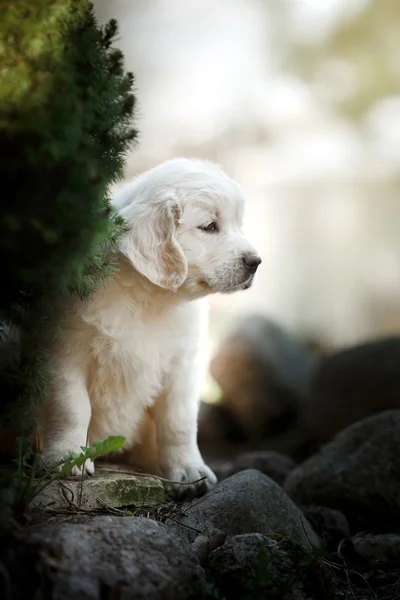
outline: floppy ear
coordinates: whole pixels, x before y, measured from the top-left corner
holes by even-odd
[[[138,271],[153,283],[163,288],[175,291],[182,285],[186,278],[188,269],[185,257],[176,237],[176,231],[182,211],[177,201],[173,198],[169,198],[153,203],[144,203],[138,206],[131,205],[119,213],[127,222],[130,229],[122,238],[120,244],[120,250],[130,261],[134,267]]]

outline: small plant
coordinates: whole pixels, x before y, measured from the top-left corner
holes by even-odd
[[[324,546],[318,547],[308,547],[276,534],[271,537],[277,541],[293,563],[293,568],[285,585],[285,589],[290,589],[295,582],[300,583],[306,595],[317,599],[328,600],[334,597],[334,585],[330,571],[326,567],[326,557],[329,556]]]
[[[326,569],[322,559],[324,552],[319,549],[311,549],[291,540],[275,534],[269,534],[269,543],[260,542],[256,551],[237,559],[232,555],[232,565],[226,564],[226,570],[219,574],[215,569],[215,565],[207,575],[207,597],[217,600],[228,600],[233,597],[242,600],[281,600],[294,597],[293,590],[300,592],[306,597],[315,600],[331,600],[334,596],[334,586],[330,572]]]
[[[59,468],[59,472],[58,476],[67,476],[71,475],[73,468],[77,466],[80,470],[88,459],[93,461],[100,457],[116,451],[120,450],[125,442],[125,438],[121,436],[110,436],[102,441],[97,441],[90,447],[81,446],[82,452],[80,453],[71,453],[64,458],[57,466]]]
[[[206,586],[206,596],[207,598],[211,598],[215,600],[223,600],[223,597],[219,589],[213,581],[207,581]]]
[[[55,480],[71,475],[75,466],[81,470],[87,460],[93,460],[121,449],[125,441],[123,436],[110,436],[104,440],[97,441],[90,447],[81,446],[82,453],[71,453],[50,466],[45,465],[42,460],[41,454],[34,453],[31,445],[26,438],[17,438],[17,451],[15,480],[14,491],[14,507],[17,513],[24,513],[33,498]]]
[[[253,577],[247,579],[243,581],[243,585],[247,592],[243,597],[243,600],[263,600],[265,597],[267,587],[270,582],[270,571],[272,559],[270,555],[268,555],[262,543],[260,543],[259,551],[252,565]]]

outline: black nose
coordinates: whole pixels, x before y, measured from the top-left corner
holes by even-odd
[[[255,273],[258,267],[261,263],[262,259],[257,255],[250,254],[243,257],[243,260],[247,268],[251,273]]]

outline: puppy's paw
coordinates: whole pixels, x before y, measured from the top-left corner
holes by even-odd
[[[211,469],[203,462],[189,464],[182,467],[175,467],[165,470],[165,478],[170,481],[164,483],[164,487],[168,495],[178,499],[187,499],[202,495],[214,486],[217,482],[217,478]]]
[[[47,451],[42,455],[42,459],[47,468],[55,468],[59,471],[63,470],[64,462],[68,463],[68,456],[72,453],[80,453],[82,449],[56,449]],[[82,467],[73,466],[73,467],[70,475],[75,477],[82,476],[82,473],[92,475],[95,470],[94,462],[88,458]]]
[[[80,468],[76,466],[74,466],[71,472],[71,476],[82,476],[82,471],[83,473],[84,474],[93,475],[95,471],[95,468],[94,463],[92,460],[88,459],[89,460],[86,460],[82,468]]]

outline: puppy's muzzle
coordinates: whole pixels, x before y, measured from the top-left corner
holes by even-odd
[[[262,260],[258,255],[253,254],[243,255],[243,261],[247,272],[251,275],[255,274],[257,270],[259,265],[261,264]]]

